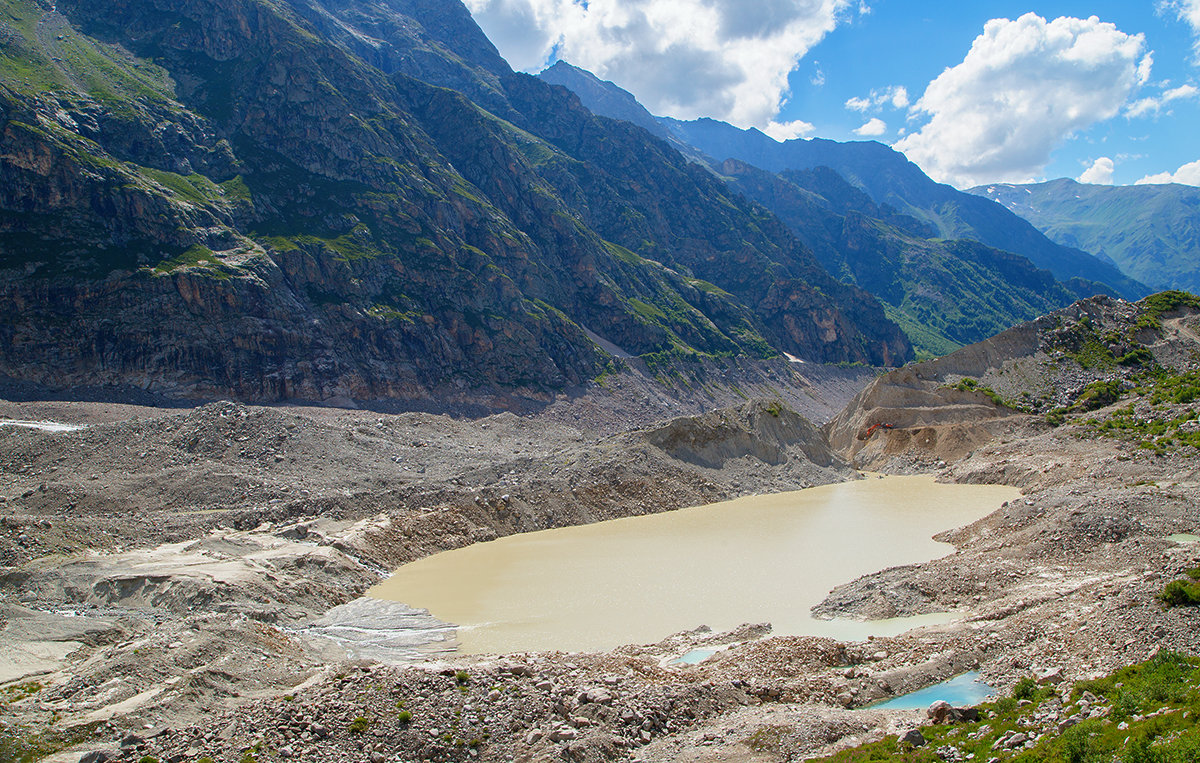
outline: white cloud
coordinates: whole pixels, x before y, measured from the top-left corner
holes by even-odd
[[[1158,115],[1166,105],[1174,101],[1189,98],[1193,98],[1200,94],[1200,90],[1190,84],[1186,84],[1172,89],[1166,90],[1158,97],[1153,96],[1142,98],[1130,104],[1125,111],[1126,116],[1134,118],[1151,114]]]
[[[878,118],[873,118],[852,132],[857,135],[864,137],[876,137],[884,134],[887,130],[887,126],[885,122]]]
[[[1129,35],[1095,17],[1084,20],[1064,17],[1049,22],[1031,12],[1015,20],[989,20],[962,63],[938,75],[915,105],[911,116],[929,116],[929,122],[894,145],[934,178],[964,187],[992,182],[1018,182],[1040,175],[1049,161],[1051,151],[1072,133],[1116,115],[1150,73],[1143,54],[1144,36]]]
[[[1108,157],[1100,157],[1078,177],[1077,182],[1091,184],[1112,185],[1115,166],[1114,160]]]
[[[907,90],[904,86],[895,86],[880,90],[872,90],[868,97],[853,97],[847,100],[844,105],[847,109],[864,113],[872,111],[877,111],[885,106],[889,105],[894,108],[901,109],[908,107],[910,102]]]
[[[867,98],[853,97],[845,101],[845,107],[850,110],[857,111],[864,113],[870,110],[873,106],[871,99]]]
[[[1181,166],[1175,173],[1166,172],[1147,176],[1134,183],[1138,185],[1149,184],[1158,184],[1175,183],[1200,186],[1200,160]]]
[[[826,76],[821,66],[819,61],[814,61],[814,73],[810,80],[811,84],[819,88],[824,86],[826,82]]]
[[[806,136],[814,132],[816,128],[813,124],[799,120],[782,123],[771,121],[762,129],[764,133],[780,142]]]
[[[858,6],[849,0],[758,0],[748,3],[737,0],[465,0],[477,22],[514,68],[536,72],[554,58],[564,59],[630,91],[654,113],[684,119],[709,116],[729,121],[739,126],[766,128],[779,113],[788,93],[788,75],[804,55]]]
[[[1193,49],[1196,53],[1196,62],[1200,64],[1200,0],[1161,0],[1157,3],[1157,7],[1160,12],[1174,13],[1178,18],[1186,23],[1191,27],[1196,38]]]

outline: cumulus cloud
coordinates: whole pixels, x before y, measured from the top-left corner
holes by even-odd
[[[1077,178],[1078,182],[1090,184],[1112,185],[1115,166],[1114,159],[1107,157],[1100,157]]]
[[[895,86],[880,90],[872,90],[868,97],[853,97],[847,100],[844,105],[847,109],[864,113],[878,110],[889,105],[894,108],[903,109],[910,105],[907,89],[902,86]]]
[[[465,0],[477,22],[514,68],[535,72],[555,58],[565,60],[629,90],[654,113],[684,119],[708,116],[724,119],[742,127],[756,126],[786,133],[788,126],[773,124],[788,93],[788,76],[802,57],[855,8],[849,0],[758,0],[748,3],[737,0]]]
[[[1175,173],[1166,172],[1147,176],[1135,182],[1138,185],[1175,183],[1200,186],[1200,160],[1181,166]]]
[[[1177,100],[1193,98],[1200,94],[1200,90],[1189,84],[1185,84],[1178,87],[1166,90],[1159,97],[1151,96],[1139,99],[1130,104],[1125,111],[1127,117],[1134,118],[1149,115],[1157,115],[1170,103]]]
[[[784,122],[783,123],[771,121],[761,131],[778,141],[782,142],[796,138],[804,137],[814,132],[816,128],[813,124],[799,120]]]
[[[1020,182],[1040,175],[1056,146],[1077,131],[1115,116],[1149,76],[1149,60],[1143,54],[1144,36],[1127,34],[1093,16],[1087,20],[1065,17],[1049,21],[1030,12],[1015,20],[999,19],[988,21],[962,63],[943,72],[928,86],[909,116],[927,117],[929,121],[894,145],[936,179],[963,187],[993,182]]]
[[[885,122],[878,118],[872,118],[857,129],[853,130],[854,134],[864,137],[876,137],[884,134],[887,130],[887,126]]]

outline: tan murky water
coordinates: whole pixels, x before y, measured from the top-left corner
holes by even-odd
[[[772,622],[776,633],[819,635],[856,639],[897,633],[913,626],[950,619],[947,615],[868,623],[847,620],[819,621],[808,613],[836,585],[890,566],[926,561],[952,552],[952,546],[931,540],[933,534],[974,521],[1020,495],[1016,488],[938,484],[929,476],[875,478],[652,515],[512,536],[428,557],[400,568],[392,577],[368,591],[368,595],[429,609],[434,616],[459,625],[460,649],[466,653],[605,649],[628,643],[653,643],[672,633],[706,624],[719,631],[747,622]]]

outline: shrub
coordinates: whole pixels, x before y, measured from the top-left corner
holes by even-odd
[[[460,685],[466,685],[469,681],[469,674],[464,670],[458,670],[454,675],[456,682]]]
[[[1012,697],[1017,700],[1032,700],[1037,691],[1038,687],[1036,681],[1029,677],[1025,677],[1016,683],[1012,691]]]
[[[398,714],[398,721],[402,724],[407,724],[411,722],[412,718],[412,713],[408,710],[401,710]]]
[[[1200,587],[1197,583],[1181,580],[1174,580],[1167,584],[1157,598],[1168,607],[1181,606],[1191,606],[1200,605]]]
[[[1084,411],[1092,411],[1115,402],[1120,398],[1122,387],[1120,380],[1110,380],[1108,381],[1095,381],[1087,385],[1073,404],[1072,409]]]
[[[369,728],[371,721],[366,717],[362,716],[358,716],[349,724],[348,731],[352,734],[360,734],[364,732]]]

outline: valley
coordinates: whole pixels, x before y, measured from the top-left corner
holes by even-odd
[[[456,419],[428,414],[211,404],[185,410],[56,401],[5,402],[5,418],[83,424],[70,432],[0,426],[5,454],[4,630],[7,688],[3,720],[5,750],[74,748],[48,760],[72,761],[93,748],[123,759],[196,760],[288,759],[579,760],[791,760],[908,728],[922,717],[915,711],[862,709],[871,703],[974,669],[1003,691],[1030,675],[1069,681],[1107,673],[1161,649],[1196,650],[1195,610],[1163,607],[1156,598],[1168,582],[1200,560],[1193,446],[1139,446],[1136,433],[1109,436],[1092,421],[1157,421],[1195,420],[1193,402],[1167,400],[1153,390],[1194,367],[1200,312],[1188,300],[1167,296],[1137,304],[1102,298],[1085,301],[943,358],[876,376],[830,372],[790,387],[794,400],[825,400],[808,415],[829,421],[821,432],[771,399],[677,419],[655,409],[596,424],[612,433],[595,438],[571,423],[642,397],[634,374],[533,415]],[[513,533],[639,514],[855,478],[855,468],[891,474],[932,474],[946,482],[1013,486],[1022,494],[990,514],[936,536],[955,552],[929,562],[892,567],[839,583],[815,609],[816,615],[875,619],[952,612],[955,621],[858,641],[774,634],[765,622],[716,633],[699,623],[660,642],[596,652],[524,652],[499,656],[458,654],[446,624],[402,606],[371,612],[353,600],[402,562]],[[364,623],[380,629],[368,639],[329,638]],[[703,648],[715,654],[696,665],[670,664],[675,657]],[[1112,402],[1089,395],[1098,383],[1115,382],[1120,391]],[[1115,362],[1141,346],[1140,367]],[[757,742],[767,728],[778,742],[766,753]]]
[[[408,763],[412,761],[781,763],[843,753],[841,760],[1055,760],[1049,748],[1132,744],[1147,763],[1199,740],[1191,666],[1200,642],[1200,297],[1187,293],[1194,196],[1177,185],[1114,194],[1068,182],[955,189],[882,142],[804,137],[806,121],[743,128],[715,118],[654,117],[631,93],[554,55],[540,75],[510,66],[461,0],[0,0],[0,761],[60,763]],[[896,83],[843,102],[865,138],[908,108],[901,147],[946,121]],[[1003,697],[981,709],[899,709],[881,703],[956,677],[977,675]],[[1066,25],[1123,41],[1125,98],[1150,81],[1143,40],[1094,17]],[[1030,12],[1014,25],[1033,35],[1049,23]],[[1113,114],[1158,112],[1149,97]],[[1170,91],[1179,107],[1200,90],[1183,84]]]

